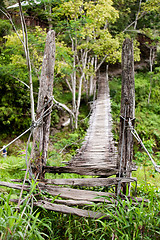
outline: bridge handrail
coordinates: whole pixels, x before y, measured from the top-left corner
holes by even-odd
[[[129,118],[128,124],[130,128],[132,134],[140,144],[143,148],[149,157],[151,161],[154,166],[155,170],[160,173],[160,165],[157,165],[155,161],[154,161],[152,157],[148,151],[140,137],[135,129],[132,124],[132,120],[130,119]]]

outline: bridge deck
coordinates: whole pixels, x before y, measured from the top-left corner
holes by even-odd
[[[69,162],[68,166],[73,167],[80,167],[103,168],[110,168],[115,169],[117,165],[117,150],[113,141],[112,126],[111,107],[108,82],[105,75],[101,75],[98,82],[98,91],[97,100],[93,104],[93,110],[92,114],[90,118],[89,125],[86,136],[81,148],[76,156]]]

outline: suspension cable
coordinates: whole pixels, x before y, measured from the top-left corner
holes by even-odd
[[[149,157],[151,161],[154,166],[155,170],[160,173],[160,165],[157,165],[156,163],[151,156],[144,144],[139,136],[137,132],[133,127],[131,121],[131,119],[129,119],[128,123],[132,134],[140,144],[143,148]]]

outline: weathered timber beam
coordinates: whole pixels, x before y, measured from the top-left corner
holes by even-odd
[[[46,192],[52,195],[53,196],[59,196],[66,199],[81,200],[97,202],[105,202],[105,199],[106,201],[108,197],[116,197],[114,194],[105,192],[99,192],[87,190],[74,189],[72,188],[62,187],[47,185],[43,185],[45,186],[40,186],[41,189]]]
[[[55,199],[54,198],[54,203],[63,204],[64,204],[68,206],[78,206],[82,207],[83,206],[88,206],[86,205],[90,206],[94,204],[94,203],[90,201],[78,200],[72,200],[68,199],[70,200]],[[38,199],[40,200],[44,200],[50,202],[52,202],[53,200],[53,198],[47,198],[43,196],[43,199]],[[18,203],[18,199],[10,199],[11,202]],[[107,202],[110,203],[112,202]]]
[[[120,175],[127,176],[125,177],[130,177],[131,175],[132,170],[133,150],[133,136],[129,127],[128,122],[131,121],[132,123],[133,128],[134,126],[135,112],[135,90],[134,69],[134,57],[133,40],[126,38],[123,44],[122,49],[122,78],[121,99],[121,115],[120,124],[119,145],[119,149],[118,153],[119,157],[118,167],[120,168]],[[123,187],[123,191],[125,194],[126,190],[126,187],[127,186]]]
[[[64,204],[68,206],[80,206],[89,205],[93,205],[94,203],[90,201],[76,200],[69,200],[55,199],[54,202],[60,204]]]
[[[22,186],[21,184],[15,184],[13,183],[0,181],[0,186],[3,186],[16,189],[21,190]],[[30,189],[30,187],[28,186],[24,186],[24,190],[29,191]]]
[[[39,184],[45,184],[62,185],[80,186],[90,187],[105,186],[105,187],[115,185],[119,182],[123,183],[124,182],[128,183],[133,182],[138,180],[135,178],[81,178],[83,179],[78,178],[76,179],[44,179],[44,180],[39,182]],[[21,182],[24,180],[18,179],[13,179],[10,181],[17,182]],[[26,183],[28,182],[27,180]]]
[[[34,203],[35,206],[42,207],[46,209],[51,211],[60,212],[62,213],[76,215],[82,217],[86,217],[95,219],[104,218],[102,219],[107,219],[110,217],[102,213],[90,211],[91,210],[86,210],[80,209],[69,207],[65,205],[56,204],[52,203],[42,200],[39,201]]]
[[[126,183],[132,182],[138,180],[135,178],[84,178],[80,179],[79,178],[75,179],[44,179],[43,182],[39,182],[42,183],[47,184],[64,185],[81,186],[91,187],[98,186],[109,186],[118,184],[118,182],[128,182]]]
[[[88,167],[73,167],[67,166],[63,167],[51,166],[45,166],[44,168],[45,172],[52,173],[76,173],[82,175],[99,176],[105,176],[105,177],[117,174],[118,173],[118,169],[114,168],[108,168]]]
[[[58,204],[52,203],[48,201],[49,199],[45,200],[40,200],[36,202],[33,203],[34,206],[41,207],[51,211],[59,212],[67,214],[77,215],[77,216],[90,218],[97,219],[101,218],[102,219],[109,219],[109,216],[105,214],[99,212],[95,212],[90,210],[86,210],[70,207],[69,207],[71,204],[72,206],[77,205],[81,206],[88,205],[92,205],[93,203],[94,202],[90,202],[84,201],[79,204],[78,201],[68,200],[57,200],[56,198],[55,202],[60,203],[64,203],[64,204]],[[16,199],[10,199],[11,202],[13,202],[17,203],[19,201]],[[68,206],[65,206],[67,205],[70,205]]]

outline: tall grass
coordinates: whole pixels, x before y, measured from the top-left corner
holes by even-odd
[[[132,199],[118,200],[117,204],[112,204],[105,207],[105,211],[110,217],[110,222],[105,222],[101,220],[96,220],[101,223],[101,227],[96,231],[100,231],[104,230],[103,236],[105,237],[105,228],[110,235],[110,238],[120,240],[127,240],[154,239],[160,239],[160,217],[159,213],[160,209],[160,203],[156,197],[153,190],[152,192],[152,196],[150,196],[149,202],[145,204],[144,200],[140,205],[137,201],[137,205],[133,204]]]
[[[22,239],[22,240],[26,239],[31,240],[42,240],[48,238],[47,234],[46,234],[41,230],[46,228],[50,231],[49,224],[46,223],[46,219],[39,219],[39,214],[41,214],[36,211],[33,211],[33,208],[28,205],[26,205],[26,202],[21,206],[20,211],[17,210],[15,205],[10,203],[10,194],[5,194],[5,197],[2,193],[0,196],[0,205],[1,203],[0,212],[0,239],[3,240],[18,240]]]

